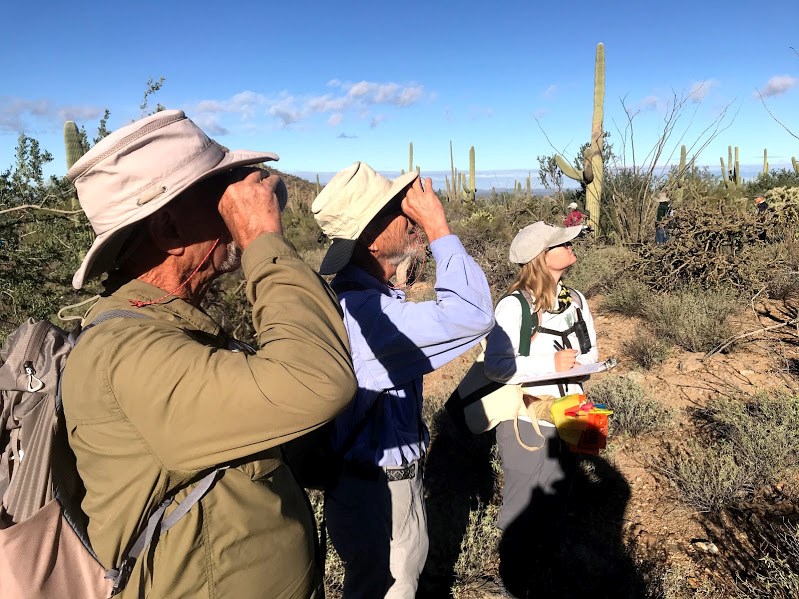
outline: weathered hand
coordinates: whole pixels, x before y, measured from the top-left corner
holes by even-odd
[[[255,170],[242,179],[228,185],[218,204],[218,209],[235,242],[243,251],[257,237],[264,233],[283,233],[280,211],[281,206],[285,206],[286,188],[279,176],[260,170]]]
[[[417,177],[406,193],[401,205],[403,213],[410,219],[421,227],[425,233],[429,242],[450,234],[450,230],[446,220],[446,216],[442,204],[433,190],[431,178],[426,178],[423,189],[421,179]]]

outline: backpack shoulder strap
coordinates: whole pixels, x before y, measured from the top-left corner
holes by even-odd
[[[519,290],[509,295],[515,297],[520,302],[522,311],[522,317],[520,331],[519,354],[522,356],[529,356],[530,352],[531,338],[534,332],[538,329],[539,323],[538,315],[532,312],[529,302]]]

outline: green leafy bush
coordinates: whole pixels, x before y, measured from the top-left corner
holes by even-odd
[[[609,418],[610,434],[635,437],[666,428],[672,420],[672,414],[670,410],[654,398],[639,384],[627,376],[610,376],[590,386],[588,395],[594,403],[603,403],[613,410],[613,415]]]

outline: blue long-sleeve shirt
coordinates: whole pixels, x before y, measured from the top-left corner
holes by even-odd
[[[359,389],[353,402],[337,417],[335,425],[335,443],[340,450],[344,444],[351,446],[344,456],[351,461],[382,466],[398,466],[421,457],[429,440],[428,430],[422,418],[422,377],[459,356],[484,338],[494,325],[492,302],[486,277],[474,260],[469,256],[456,236],[449,235],[433,241],[430,246],[436,265],[436,300],[416,303],[405,301],[405,292],[387,286],[357,266],[349,265],[336,276],[332,284],[342,306]],[[357,429],[357,437],[351,442],[351,432]]]

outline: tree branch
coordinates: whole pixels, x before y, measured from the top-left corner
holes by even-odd
[[[50,208],[44,208],[42,205],[27,204],[1,210],[0,211],[0,215],[22,210],[37,210],[42,212],[59,216],[67,218],[66,217],[81,213],[83,210],[62,210]]]

